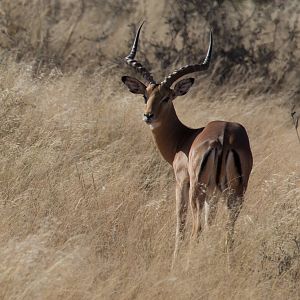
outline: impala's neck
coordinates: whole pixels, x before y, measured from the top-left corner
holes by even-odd
[[[185,141],[192,135],[195,130],[191,129],[186,126],[178,119],[174,106],[172,105],[166,116],[163,117],[163,121],[161,121],[157,127],[152,127],[152,131],[155,142],[161,154],[166,161],[171,164],[173,163],[176,153],[181,150],[181,148]]]

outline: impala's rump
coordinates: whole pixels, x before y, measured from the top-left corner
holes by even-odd
[[[200,167],[198,175],[198,179],[199,183],[206,184],[209,190],[216,189],[222,192],[229,188],[235,188],[239,185],[242,185],[241,190],[245,190],[246,188],[252,165],[252,157],[248,137],[246,132],[243,126],[237,123],[219,121],[215,121],[208,124],[205,128],[199,135],[197,139],[205,140],[200,147],[191,146],[196,148],[192,153],[198,153],[199,157],[193,156],[189,158],[193,160],[198,159],[200,162]],[[247,156],[247,159],[243,165],[243,159],[246,152]]]

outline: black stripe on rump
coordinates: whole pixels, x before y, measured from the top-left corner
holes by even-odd
[[[204,170],[205,167],[207,163],[209,155],[211,154],[212,150],[214,150],[214,148],[210,148],[212,149],[208,149],[210,150],[206,152],[203,157],[200,168],[199,175],[201,175]]]
[[[220,180],[221,171],[222,161],[223,151],[222,150],[218,157],[217,164],[216,179],[216,185],[221,191]]]
[[[239,179],[240,185],[243,181],[242,174],[242,170],[240,158],[237,152],[233,149],[231,149],[232,153],[233,153],[234,161],[237,171],[239,175]]]

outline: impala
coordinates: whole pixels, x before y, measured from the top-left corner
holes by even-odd
[[[201,213],[204,206],[205,210],[205,225],[210,226],[216,214],[216,199],[215,194],[222,193],[226,196],[226,202],[228,210],[227,237],[227,252],[232,248],[233,240],[234,226],[241,208],[253,162],[248,136],[244,127],[237,123],[221,121],[212,121],[202,128],[192,129],[184,125],[179,119],[174,108],[173,101],[176,97],[185,95],[194,83],[194,78],[186,78],[178,81],[172,90],[171,85],[186,74],[208,70],[211,59],[213,39],[210,32],[210,41],[207,53],[203,63],[185,66],[168,75],[161,83],[156,83],[149,71],[135,59],[142,23],[136,34],[131,51],[125,59],[128,65],[134,68],[146,80],[146,85],[134,78],[127,76],[122,76],[122,80],[131,93],[144,95],[145,107],[143,119],[152,131],[153,137],[159,151],[164,159],[173,166],[176,182],[176,216],[177,220],[175,246],[173,261],[174,262],[178,252],[180,242],[184,237],[188,203],[192,213],[192,237],[198,237],[201,230]]]

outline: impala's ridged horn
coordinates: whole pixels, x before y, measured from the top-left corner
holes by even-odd
[[[139,26],[139,27],[134,40],[131,50],[128,56],[125,57],[125,61],[126,61],[128,65],[132,66],[137,72],[139,72],[148,83],[156,84],[156,83],[149,71],[140,63],[136,60],[134,59],[136,54],[138,43],[140,32],[144,22]]]
[[[181,68],[168,75],[161,83],[161,85],[166,86],[164,87],[170,88],[173,83],[181,77],[190,73],[198,72],[200,71],[204,71],[208,69],[210,63],[212,52],[213,41],[212,30],[210,33],[210,41],[207,53],[203,63],[199,64],[192,65],[188,65]]]

